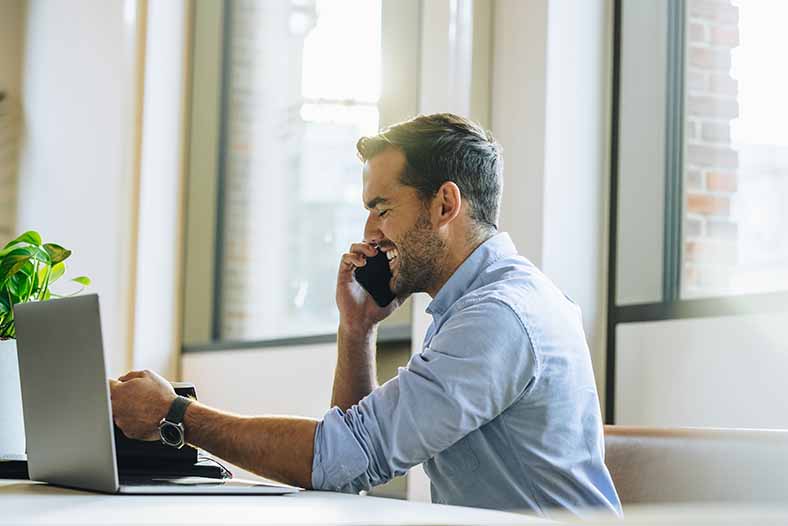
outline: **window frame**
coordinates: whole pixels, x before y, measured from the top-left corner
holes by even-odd
[[[231,9],[230,2],[215,2],[211,0],[196,0],[194,10],[191,49],[193,65],[191,83],[191,128],[189,132],[189,163],[186,190],[186,216],[184,228],[185,280],[183,294],[182,353],[282,347],[336,342],[336,332],[254,340],[220,340],[220,319],[224,230],[224,184],[225,180],[228,100],[227,91],[229,84]],[[418,113],[420,74],[421,0],[382,0],[381,41],[382,67],[382,90],[378,107],[382,126]],[[406,343],[411,341],[411,324],[383,322],[378,333],[378,343]]]
[[[613,13],[613,49],[611,105],[610,184],[609,196],[608,255],[609,266],[607,298],[605,420],[607,424],[615,424],[616,344],[616,330],[619,324],[782,312],[788,311],[788,290],[765,293],[717,296],[705,298],[681,299],[682,235],[684,204],[683,184],[684,168],[684,122],[686,35],[686,0],[668,0],[667,99],[665,117],[666,129],[665,160],[665,204],[663,243],[662,300],[657,302],[617,305],[618,265],[619,144],[621,105],[622,4],[624,0],[614,0]]]

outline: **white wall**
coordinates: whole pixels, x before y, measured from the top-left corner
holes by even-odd
[[[501,0],[495,4],[492,104],[492,131],[504,146],[505,180],[501,227],[510,233],[519,251],[537,265],[582,308],[586,333],[594,365],[600,400],[604,395],[607,217],[609,129],[611,6],[607,0],[564,2]]]
[[[100,293],[104,336],[110,374],[118,374],[127,368],[130,343],[131,291],[129,270],[132,256],[132,210],[135,187],[131,169],[133,131],[135,3],[116,0],[72,0],[65,2],[30,0],[25,28],[26,46],[23,57],[23,88],[24,131],[21,148],[19,184],[18,229],[37,229],[46,240],[56,242],[74,251],[67,263],[67,276],[88,275],[94,281],[90,291]]]
[[[517,0],[499,0],[494,7],[494,32],[492,94],[492,131],[504,148],[504,185],[500,224],[501,229],[509,232],[519,252],[538,266],[542,266],[544,226],[544,191],[548,26],[547,22],[548,2],[544,0],[524,2]]]
[[[616,364],[616,423],[624,425],[737,427],[762,428],[788,428],[788,398],[785,394],[785,378],[788,371],[788,340],[785,336],[785,328],[788,324],[788,313],[754,315],[625,324],[618,327],[617,336],[618,350]]]
[[[318,418],[322,416],[330,406],[333,375],[336,359],[336,344],[326,344],[279,348],[265,348],[257,350],[215,351],[188,353],[183,356],[183,377],[197,386],[199,399],[210,405],[241,414],[268,414],[295,415]]]

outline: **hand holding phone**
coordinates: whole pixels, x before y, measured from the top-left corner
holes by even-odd
[[[377,254],[373,257],[367,257],[365,266],[355,268],[354,273],[355,277],[358,282],[372,297],[376,304],[382,307],[388,306],[396,297],[390,289],[389,284],[392,277],[388,259],[383,251],[378,250]]]

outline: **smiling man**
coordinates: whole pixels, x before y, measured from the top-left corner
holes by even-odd
[[[170,385],[153,372],[132,372],[112,383],[113,413],[118,426],[130,437],[180,442],[170,428],[158,429],[162,419],[182,421],[185,441],[260,475],[308,488],[356,492],[381,484],[422,462],[430,479],[433,502],[501,509],[531,510],[544,515],[556,508],[579,513],[596,508],[620,514],[620,503],[604,462],[604,446],[599,404],[579,309],[525,258],[519,256],[508,235],[497,231],[503,167],[501,148],[489,133],[467,120],[449,113],[416,117],[358,142],[358,153],[363,162],[364,202],[369,212],[362,243],[353,244],[340,262],[335,296],[340,316],[332,407],[320,421],[291,417],[241,417],[176,397]],[[374,346],[377,325],[414,292],[426,292],[433,298],[427,309],[433,320],[420,352],[391,380],[379,387],[375,379]],[[355,280],[353,271],[380,250],[387,254],[393,274],[389,286],[398,298],[381,309]]]

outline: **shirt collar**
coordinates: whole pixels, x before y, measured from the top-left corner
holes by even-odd
[[[448,310],[450,306],[467,292],[483,269],[501,258],[517,255],[517,251],[508,233],[498,233],[477,247],[455,271],[446,282],[426,308],[426,312],[434,316],[441,316]]]

